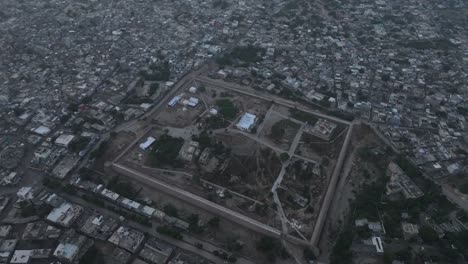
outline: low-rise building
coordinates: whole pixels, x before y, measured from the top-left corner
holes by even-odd
[[[387,195],[392,195],[402,193],[405,199],[415,199],[420,197],[424,195],[421,189],[408,177],[396,163],[391,162],[387,169],[387,174],[390,178],[390,180],[386,187],[387,191],[386,192]]]
[[[156,139],[150,136],[151,137],[149,137],[144,141],[146,142],[143,142],[139,145],[140,149],[145,150],[145,151],[149,149],[151,146],[156,140]]]
[[[112,235],[108,240],[110,242],[116,245],[133,253],[135,253],[142,243],[144,239],[144,234],[141,232],[137,230],[128,227],[122,226],[120,226]]]
[[[320,138],[328,141],[331,137],[337,126],[336,124],[324,119],[319,119],[313,126],[309,125],[305,126],[304,131]]]
[[[86,253],[90,247],[94,244],[92,240],[83,235],[79,234],[72,229],[69,229],[60,237],[59,244],[52,255],[62,261],[64,261],[68,263],[72,263],[79,260]]]
[[[236,126],[239,130],[246,131],[250,131],[254,126],[257,119],[256,115],[249,113],[244,113],[240,120]]]
[[[418,225],[410,223],[402,223],[402,228],[403,236],[405,240],[408,240],[413,237],[418,235],[419,233],[419,229]]]
[[[147,241],[143,247],[139,254],[139,258],[140,257],[148,262],[153,264],[166,263],[173,253],[175,247],[157,239],[153,238]]]
[[[15,250],[13,255],[9,263],[14,264],[26,264],[33,260],[38,259],[48,259],[51,254],[52,250],[53,249],[33,249],[29,250]]]
[[[56,239],[60,236],[61,232],[61,230],[42,221],[40,221],[36,222],[28,223],[23,233],[22,238],[24,240],[37,240],[52,239]]]
[[[51,222],[62,226],[67,227],[71,226],[74,222],[80,215],[84,209],[80,206],[66,202],[62,204],[58,207],[53,209],[49,214],[46,219]]]
[[[79,230],[83,233],[91,237],[102,240],[107,240],[112,234],[118,226],[118,223],[116,219],[99,214],[96,212],[89,211],[82,217],[82,221],[79,224]]]
[[[62,134],[55,140],[55,144],[65,147],[68,147],[71,142],[72,142],[75,137],[74,135],[66,134]]]

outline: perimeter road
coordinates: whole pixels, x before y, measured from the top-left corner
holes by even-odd
[[[349,125],[351,124],[351,122],[332,116],[321,113],[321,112],[305,109],[303,105],[298,103],[292,103],[288,100],[281,98],[275,97],[268,95],[260,94],[241,88],[241,86],[230,83],[226,83],[226,82],[208,78],[206,77],[199,77],[195,79],[200,82],[205,83],[227,89],[235,91],[239,93],[248,95],[257,98],[268,101],[273,101],[278,104],[291,108],[296,108],[301,111],[313,114],[322,118],[325,118],[342,124]]]
[[[149,184],[153,187],[170,195],[178,198],[189,203],[218,215],[222,216],[225,218],[243,225],[269,236],[280,237],[280,231],[274,228],[262,223],[236,212],[188,192],[160,181],[149,176],[117,163],[113,163],[112,165],[115,170],[123,174]]]
[[[263,234],[277,238],[281,238],[281,232],[277,229],[246,216],[207,200],[191,193],[165,183],[139,172],[117,163],[112,163],[113,169],[120,173],[144,183],[150,184],[150,186],[167,194],[182,200],[192,205],[206,210],[214,214],[253,230]],[[285,238],[292,243],[300,245],[310,245],[307,241],[288,235]]]
[[[346,155],[353,128],[354,123],[351,123],[347,133],[335,167],[327,190],[316,224],[315,224],[311,239],[311,245],[316,248],[318,244],[320,236],[321,236],[324,223],[327,217],[329,208],[332,201],[334,197],[337,184]]]

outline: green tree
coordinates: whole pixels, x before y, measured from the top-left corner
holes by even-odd
[[[233,102],[229,99],[218,99],[220,100],[216,100],[216,105],[217,105],[219,109],[219,113],[223,116],[228,119],[234,119],[236,116],[238,112],[238,110],[235,106]]]
[[[284,152],[280,154],[280,160],[284,162],[285,161],[287,161],[290,157],[288,153]]]
[[[211,218],[208,222],[207,224],[212,227],[215,228],[219,228],[220,220],[220,218],[215,216],[216,217]]]
[[[427,226],[423,226],[419,231],[419,234],[421,238],[425,243],[432,244],[439,240],[439,238],[436,232],[431,228]]]
[[[164,212],[168,215],[172,217],[177,217],[175,218],[179,217],[178,211],[176,207],[171,204],[166,204],[163,209]]]

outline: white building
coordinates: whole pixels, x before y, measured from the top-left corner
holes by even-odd
[[[179,101],[180,101],[181,97],[182,96],[175,96],[174,98],[169,101],[168,106],[172,107],[176,106]]]
[[[156,139],[152,137],[148,137],[145,142],[144,142],[139,145],[140,149],[145,150],[147,150],[156,140]]]
[[[196,93],[197,92],[197,88],[194,86],[193,86],[189,88],[189,92],[192,93]]]
[[[53,254],[56,257],[61,260],[66,260],[64,261],[72,262],[78,254],[79,253],[79,249],[76,245],[65,243],[60,243],[57,247]]]
[[[255,124],[256,120],[256,115],[249,113],[245,113],[240,120],[236,126],[239,129],[243,131],[250,131]]]
[[[45,126],[40,126],[36,128],[32,131],[35,133],[42,136],[46,135],[51,132],[51,129]]]
[[[68,146],[72,141],[75,137],[74,135],[65,134],[61,134],[55,141],[55,144],[65,147],[69,147]]]
[[[76,205],[65,202],[60,206],[56,208],[53,209],[49,214],[46,219],[49,221],[54,223],[65,227],[69,227],[80,215],[83,210],[84,209],[80,206]]]

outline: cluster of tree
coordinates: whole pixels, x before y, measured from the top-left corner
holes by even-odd
[[[237,259],[234,255],[230,255],[227,253],[223,251],[214,250],[213,253],[214,255],[221,258],[222,259],[226,260],[231,263],[235,263],[237,260]]]
[[[52,210],[52,206],[51,206],[47,204],[35,205],[31,203],[24,201],[20,203],[20,213],[22,217],[30,217],[34,216],[45,217]]]
[[[170,69],[169,62],[167,61],[162,62],[164,63],[156,64],[156,63],[149,66],[149,70],[144,70],[140,71],[140,75],[142,76],[144,80],[151,81],[169,81],[170,75]]]
[[[396,160],[396,162],[401,169],[410,177],[413,178],[422,176],[422,174],[418,167],[414,165],[407,159],[403,157],[398,157]]]
[[[203,228],[204,227],[200,226],[199,216],[196,214],[191,214],[188,218],[189,227],[188,229],[189,231],[194,233],[198,233],[198,234],[203,232]]]
[[[155,94],[155,93],[159,88],[159,83],[155,82],[150,85],[150,89],[148,93],[150,97],[151,96]]]
[[[282,138],[284,136],[287,124],[287,120],[282,120],[277,122],[271,127],[270,136],[271,138],[276,141],[280,141]]]
[[[114,119],[116,119],[120,121],[124,120],[124,116],[125,117],[123,113],[122,112],[115,109],[113,109],[110,113]]]
[[[97,149],[93,150],[90,154],[90,158],[98,158],[102,156],[105,152],[107,149],[108,145],[108,141],[102,141],[99,145]]]
[[[300,121],[310,123],[308,124],[313,125],[317,122],[318,118],[317,117],[313,115],[299,110],[294,108],[295,109],[290,109],[290,117],[291,117]]]
[[[332,250],[330,257],[330,263],[333,264],[352,263],[352,253],[350,249],[352,243],[353,237],[353,233],[350,229],[345,227],[344,231],[340,234]]]
[[[157,232],[161,234],[169,236],[176,239],[181,240],[183,239],[183,235],[176,229],[172,227],[168,226],[158,226],[156,229]]]
[[[75,139],[70,143],[69,148],[72,152],[77,153],[78,153],[82,150],[87,146],[91,139],[92,138],[88,137],[79,136],[79,137]]]
[[[309,164],[304,170],[303,165],[303,161],[301,160],[296,160],[292,165],[292,167],[296,176],[303,181],[307,181],[311,179],[312,178],[312,174],[309,169]],[[322,163],[323,165],[323,160]]]
[[[218,115],[214,116],[211,116],[206,118],[204,121],[205,124],[208,129],[216,129],[223,128],[227,127],[230,123],[224,118]]]
[[[149,156],[151,164],[155,166],[168,165],[177,166],[179,163],[178,158],[179,152],[185,142],[182,138],[178,138],[172,137],[166,134],[164,134],[155,142],[151,152]]]
[[[264,236],[257,241],[256,246],[257,250],[258,250],[266,254],[267,258],[270,262],[274,262],[277,256],[283,259],[286,259],[290,257],[288,253],[278,240],[270,237]]]
[[[114,176],[109,182],[106,187],[114,192],[126,197],[133,198],[138,194],[137,190],[134,187],[132,183],[126,180],[122,179],[118,176]]]
[[[240,61],[240,64],[247,66],[252,63],[260,62],[265,52],[266,51],[262,48],[250,45],[246,46],[239,46],[234,48],[232,52],[217,58],[216,61],[219,64],[223,66],[226,65],[233,65],[235,61]]]
[[[137,95],[134,95],[130,96],[125,100],[124,101],[125,104],[130,104],[139,105],[143,103],[153,103],[153,100],[149,98],[141,97],[135,96]]]
[[[212,139],[208,132],[205,130],[198,135],[199,136],[194,135],[192,136],[192,140],[198,142],[201,149],[205,148],[206,147],[210,147],[212,144]]]
[[[219,113],[224,117],[228,119],[234,119],[236,116],[238,112],[238,110],[234,104],[230,99],[218,99],[220,100],[216,100],[216,104],[219,108]]]
[[[220,220],[218,217],[214,217],[212,218],[207,222],[208,226],[209,226],[213,228],[219,228]]]
[[[80,259],[79,264],[100,264],[104,262],[103,256],[101,252],[97,249],[95,245],[94,245],[83,255],[84,256]]]
[[[85,181],[91,181],[95,183],[102,184],[104,183],[101,177],[95,177],[93,170],[85,167],[81,167],[79,170],[79,174],[81,179]]]
[[[464,183],[466,184],[463,184],[458,188],[460,192],[461,192],[468,195],[468,183]]]
[[[354,116],[348,113],[338,110],[334,110],[330,111],[327,111],[328,114],[341,119],[348,121],[352,121],[354,120]]]
[[[47,177],[44,177],[42,181],[42,184],[47,187],[51,189],[58,190],[71,194],[75,194],[76,192],[76,191],[72,185],[68,184],[63,184],[59,181],[58,180]]]
[[[284,152],[280,154],[280,160],[284,162],[285,161],[287,161],[290,157],[288,153]]]
[[[179,217],[178,210],[176,207],[171,204],[166,204],[163,209],[164,212],[169,216],[178,218]]]
[[[281,84],[277,83],[276,82],[276,86],[281,88],[278,94],[280,96],[284,98],[291,99],[289,100],[294,100],[296,99],[296,95],[294,91],[288,88],[284,87],[281,87],[282,86]]]

